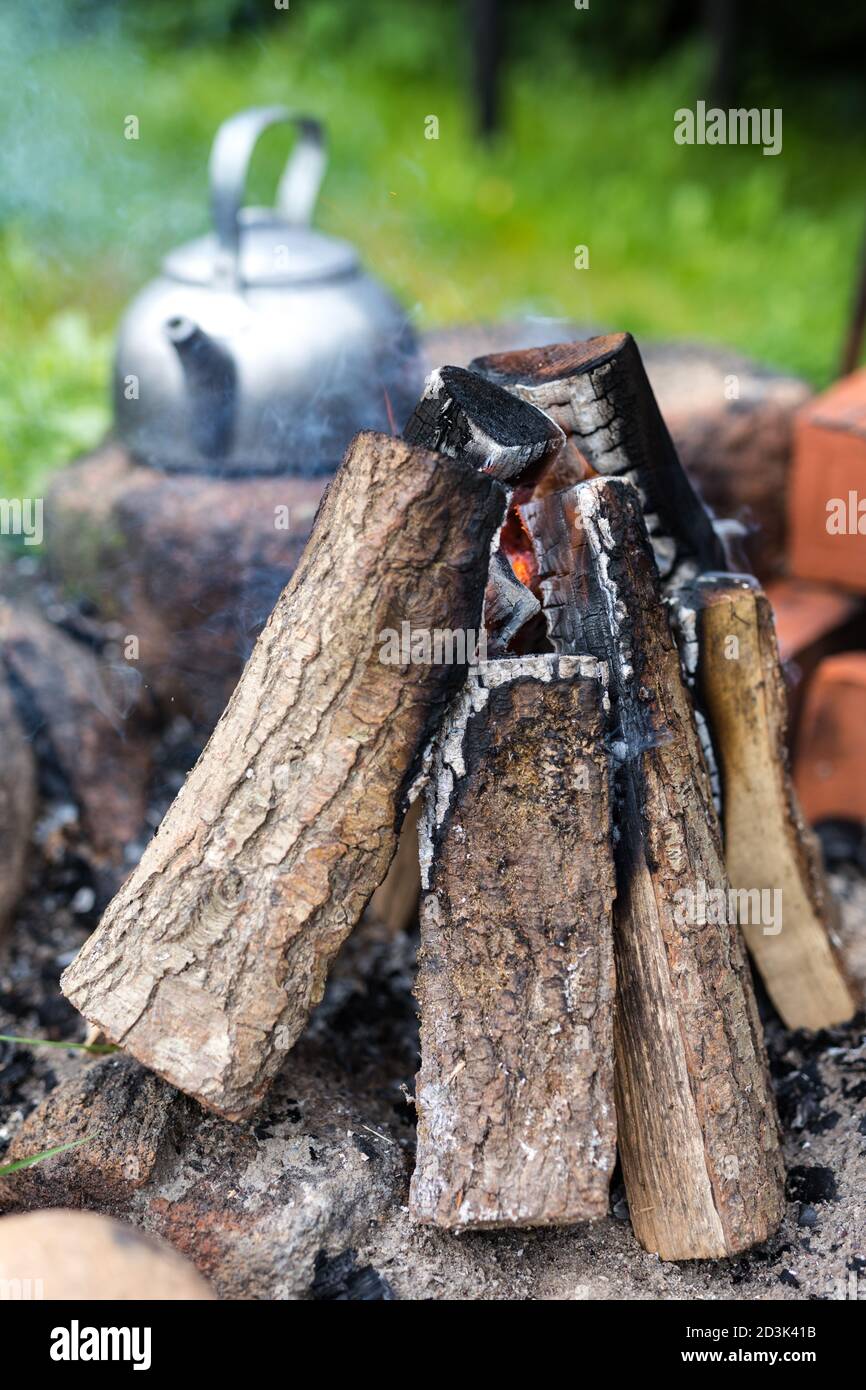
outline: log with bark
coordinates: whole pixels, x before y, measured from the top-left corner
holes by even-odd
[[[674,582],[687,572],[725,567],[724,549],[707,513],[681,465],[648,380],[637,345],[629,333],[619,333],[578,342],[485,357],[473,360],[472,369],[550,415],[566,435],[567,451],[580,456],[595,473],[631,481],[639,491],[659,573]]]
[[[383,635],[408,622],[412,630],[479,629],[490,547],[504,516],[505,492],[492,476],[392,438],[366,432],[356,437],[325,497],[301,564],[273,611],[221,720],[139,865],[63,979],[65,994],[102,1032],[181,1089],[233,1119],[252,1112],[322,994],[327,967],[388,869],[419,756],[466,666],[383,662]]]
[[[772,1000],[788,1028],[827,1028],[850,1019],[859,1005],[836,948],[836,908],[824,878],[818,844],[804,822],[791,782],[788,763],[786,696],[770,604],[756,581],[747,576],[717,574],[700,578],[683,600],[694,611],[698,684],[710,723],[721,772],[725,859],[732,888],[751,894],[773,894],[772,922],[742,922],[745,939]]]
[[[611,748],[617,761],[618,886],[614,917],[617,980],[616,1089],[619,1144],[632,1222],[641,1244],[667,1259],[723,1258],[764,1240],[778,1227],[784,1209],[783,1171],[777,1122],[751,980],[738,927],[725,912],[706,912],[705,902],[727,901],[728,887],[714,807],[691,704],[661,596],[659,580],[636,489],[622,480],[595,478],[523,508],[526,522],[534,536],[552,642],[558,651],[587,653],[609,664],[614,728]]]
[[[450,1229],[567,1224],[606,1215],[616,1140],[613,1076],[614,973],[611,922],[614,876],[608,780],[606,671],[590,657],[535,656],[480,663],[448,712],[436,739],[421,828],[422,883],[421,938],[417,991],[421,1012],[421,1069],[417,1080],[418,1146],[409,1205],[416,1219]]]

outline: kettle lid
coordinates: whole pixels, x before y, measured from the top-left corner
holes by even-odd
[[[174,278],[192,284],[282,285],[329,279],[350,273],[358,267],[357,253],[349,243],[313,229],[310,224],[326,164],[324,132],[320,123],[311,117],[293,114],[281,106],[248,109],[228,119],[219,128],[211,151],[209,173],[214,231],[172,251],[164,260],[164,272]],[[300,136],[281,177],[274,208],[242,207],[249,162],[258,139],[267,128],[278,123],[296,124]]]
[[[314,281],[331,279],[351,273],[359,267],[358,254],[350,243],[324,234],[311,228],[295,226],[275,216],[273,209],[243,209],[237,256],[226,262],[217,236],[212,233],[178,247],[163,260],[163,271],[174,279],[192,284],[208,285],[226,278],[243,286],[294,285]]]

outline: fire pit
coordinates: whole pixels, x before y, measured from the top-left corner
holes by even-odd
[[[745,944],[776,1011],[790,1028],[839,1028],[856,1010],[860,996],[840,956],[834,906],[785,770],[785,701],[771,610],[756,580],[727,568],[729,532],[712,522],[682,468],[632,338],[609,337],[489,355],[433,371],[402,435],[359,433],[321,501],[323,479],[164,474],[111,446],[77,467],[101,479],[101,562],[121,605],[139,603],[139,634],[117,628],[115,641],[147,633],[146,612],[170,618],[172,646],[140,647],[206,721],[239,658],[228,626],[206,658],[206,623],[194,626],[201,595],[217,588],[213,617],[238,609],[237,573],[263,578],[255,600],[265,606],[282,564],[296,573],[277,601],[208,745],[165,816],[160,830],[63,979],[71,1001],[124,1052],[51,1092],[16,1138],[12,1154],[78,1139],[84,1122],[112,1135],[98,1155],[77,1150],[52,1170],[8,1180],[4,1192],[25,1206],[72,1200],[134,1215],[187,1253],[226,1292],[240,1288],[237,1258],[266,1220],[313,1287],[393,1289],[357,1252],[360,1228],[400,1210],[413,1149],[407,1135],[392,1136],[384,1078],[412,1065],[411,1029],[345,1054],[355,1090],[331,1073],[337,1036],[358,1037],[343,1012],[389,970],[404,989],[412,964],[400,954],[420,899],[421,1066],[415,1089],[418,1129],[408,1206],[411,1221],[448,1230],[609,1226],[609,1205],[628,1214],[641,1246],[666,1260],[720,1260],[773,1242],[784,1216],[784,1154]],[[332,1231],[357,1243],[337,1267],[310,1236],[260,1207],[244,1136],[291,1133],[301,1114],[326,1147]],[[73,487],[59,483],[65,556],[87,553]],[[255,1296],[297,1290],[275,1250]],[[322,1084],[338,1097],[350,1150],[315,1104]],[[275,527],[258,550],[257,512],[289,519],[307,507],[297,531]],[[177,617],[185,610],[204,661],[194,672]],[[229,579],[219,568],[221,537],[245,560]],[[181,1175],[186,1158],[211,1172],[206,1193]],[[238,1191],[251,1206],[239,1228],[230,1208]],[[784,1048],[776,1023],[768,1034],[777,1071]],[[174,1144],[181,1168],[167,1179],[167,1145]],[[208,566],[194,574],[191,555],[209,546]],[[188,1193],[175,1216],[168,1192]],[[784,932],[774,894],[782,884]]]
[[[781,765],[763,789],[766,876],[785,883],[795,919],[781,936],[758,884],[744,883],[737,749],[747,736],[778,756],[785,730],[778,709],[750,708],[742,692],[772,679],[778,660],[766,605],[762,644],[731,652],[709,620],[719,594],[761,602],[756,583],[724,572],[725,548],[682,470],[631,337],[612,336],[434,371],[400,441],[369,433],[355,438],[321,508],[300,568],[276,605],[216,731],[140,863],[62,982],[69,997],[99,1029],[179,1088],[233,1120],[254,1112],[323,991],[327,969],[387,869],[407,805],[426,786],[420,835],[422,1064],[418,1087],[419,1149],[410,1203],[417,1219],[447,1227],[567,1224],[602,1215],[618,1142],[636,1235],[665,1259],[721,1258],[768,1239],[782,1219],[783,1175],[775,1110],[739,922],[751,925],[753,955],[788,1024],[826,1028],[850,1018],[858,1004],[835,949],[817,860]],[[534,551],[534,604],[504,554],[497,559],[485,623],[504,652],[461,680],[465,665],[381,656],[387,631],[478,630],[492,545],[513,505]],[[512,654],[520,618],[544,612],[546,631]],[[551,493],[542,485],[552,469],[577,480]],[[713,790],[725,809],[725,862]]]

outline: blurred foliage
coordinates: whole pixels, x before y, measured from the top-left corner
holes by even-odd
[[[776,80],[774,68],[744,63],[742,105],[753,99],[784,109],[784,153],[768,159],[755,147],[683,147],[673,144],[673,111],[705,94],[708,51],[694,40],[694,8],[680,3],[512,7],[502,135],[487,148],[474,137],[465,6],[452,3],[292,0],[288,12],[262,0],[102,3],[8,0],[0,15],[0,118],[8,135],[0,200],[0,489],[37,488],[47,472],[95,441],[108,422],[107,387],[112,331],[124,302],[156,271],[165,250],[206,227],[207,153],[218,122],[244,105],[281,102],[319,114],[330,128],[331,163],[319,210],[319,225],[358,244],[368,264],[403,296],[419,326],[484,316],[550,314],[648,335],[716,340],[826,382],[838,356],[863,229],[862,132],[856,88],[837,73]],[[268,200],[286,152],[284,130],[266,136],[253,164],[251,201]],[[837,17],[817,15],[823,33],[849,34]],[[140,140],[124,140],[124,118],[139,116]],[[784,9],[795,32],[806,7],[797,0]],[[590,270],[574,269],[574,249],[590,248]],[[439,117],[439,140],[424,139],[425,116]]]

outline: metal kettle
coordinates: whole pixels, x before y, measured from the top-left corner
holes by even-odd
[[[204,471],[226,475],[282,472],[309,475],[334,470],[352,434],[360,428],[387,429],[407,415],[417,396],[422,376],[412,330],[400,306],[382,286],[363,271],[353,246],[315,230],[309,225],[326,165],[323,128],[317,121],[276,106],[242,111],[221,125],[212,148],[209,171],[214,231],[169,253],[160,276],[143,289],[128,308],[119,329],[114,368],[115,433],[137,459],[162,469]],[[274,209],[242,206],[249,161],[261,133],[276,123],[296,124],[300,135],[281,179]]]

